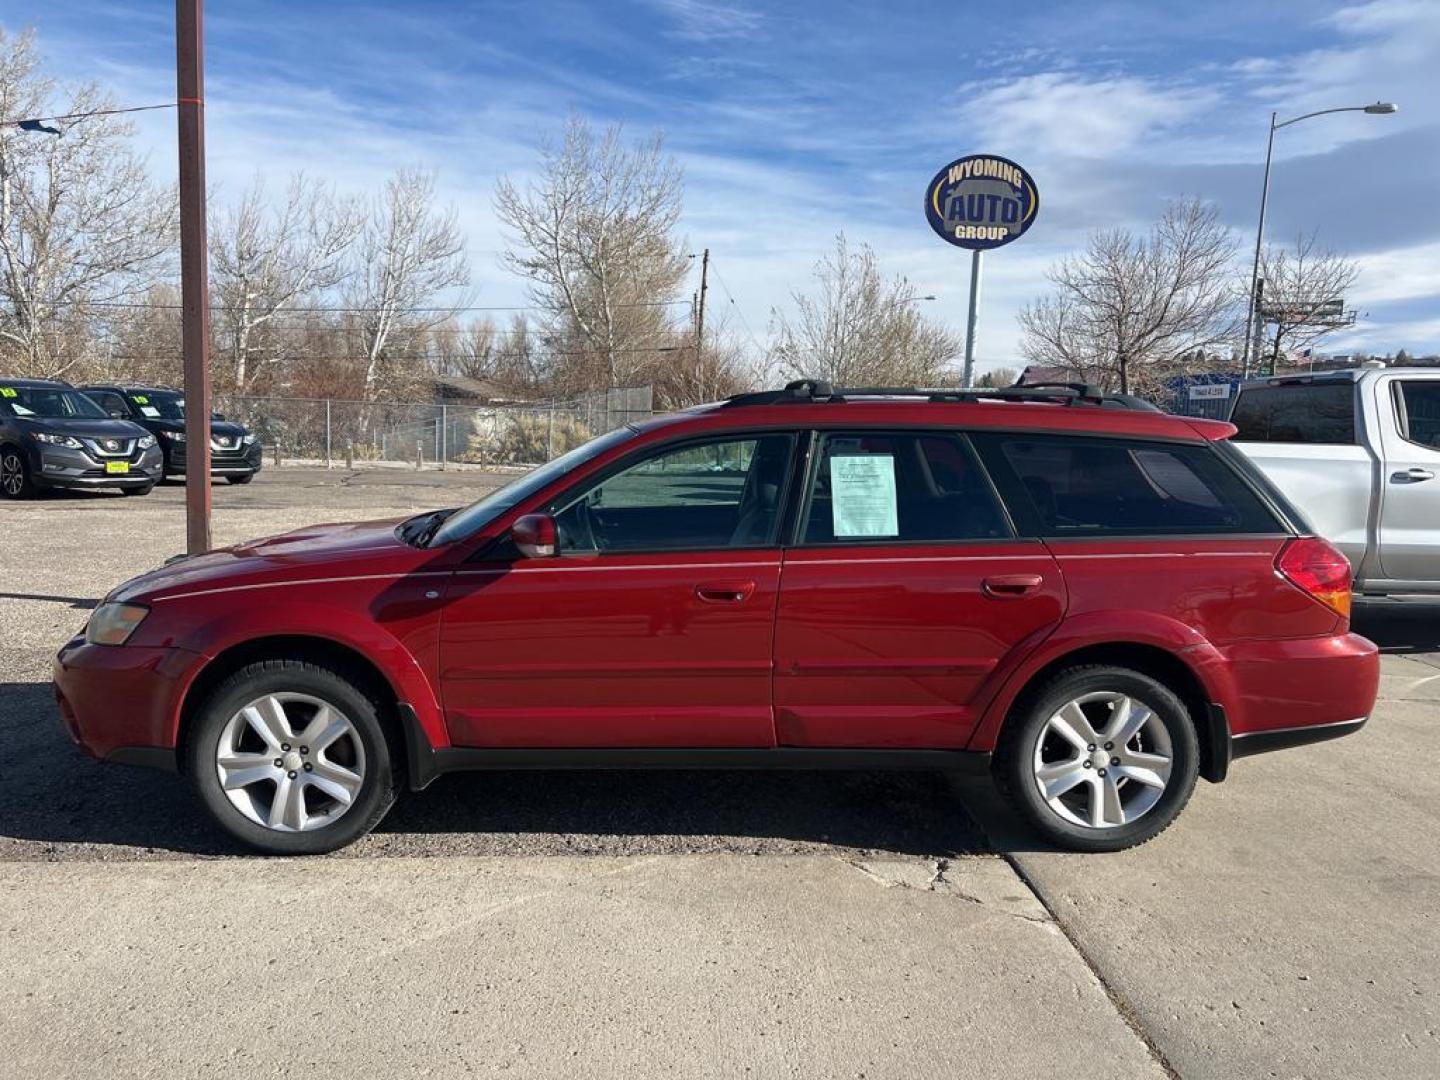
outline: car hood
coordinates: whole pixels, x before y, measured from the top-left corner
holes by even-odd
[[[433,554],[407,545],[396,536],[395,529],[403,518],[374,521],[314,525],[288,533],[250,541],[199,556],[179,558],[158,569],[129,580],[111,592],[107,600],[147,602],[197,593],[290,583],[320,578],[331,579],[409,573],[433,558]]]
[[[92,418],[65,418],[21,417],[18,422],[30,430],[90,438],[138,438],[147,434],[146,430],[139,425],[127,420]]]
[[[212,436],[241,437],[248,433],[243,425],[229,421],[212,421],[210,427]],[[174,432],[179,433],[185,431],[185,424],[182,420],[156,419],[147,418],[143,421],[146,427],[155,432]]]

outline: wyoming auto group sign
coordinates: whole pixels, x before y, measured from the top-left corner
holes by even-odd
[[[969,250],[988,250],[1011,242],[1028,230],[1035,220],[1039,204],[1038,190],[1032,177],[1016,163],[994,155],[972,155],[955,160],[937,173],[927,189],[925,202],[927,219],[934,230],[948,242]]]

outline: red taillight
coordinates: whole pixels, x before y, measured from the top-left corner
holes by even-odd
[[[1326,540],[1316,537],[1303,537],[1289,541],[1277,556],[1276,568],[1282,576],[1316,600],[1343,617],[1349,618],[1351,608],[1352,572],[1349,562],[1342,553]]]

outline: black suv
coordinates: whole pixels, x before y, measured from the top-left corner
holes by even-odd
[[[27,498],[41,489],[117,487],[127,495],[147,494],[162,477],[162,457],[154,436],[135,423],[110,417],[87,396],[62,381],[0,378],[0,496],[13,499]]]
[[[175,389],[124,384],[94,384],[80,388],[112,417],[129,419],[143,426],[157,437],[164,452],[164,475],[186,473],[186,455],[183,393]],[[217,414],[211,425],[211,476],[224,478],[231,484],[247,484],[262,467],[263,449],[257,439],[240,424],[226,421]]]

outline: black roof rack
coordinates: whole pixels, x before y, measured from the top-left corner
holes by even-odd
[[[1131,395],[1109,394],[1092,385],[1079,383],[1041,383],[991,389],[930,389],[891,387],[854,387],[836,388],[824,380],[799,380],[787,384],[783,389],[739,394],[724,400],[723,407],[786,404],[840,403],[858,398],[901,397],[936,403],[974,403],[989,400],[1094,406],[1161,412],[1153,403]]]

